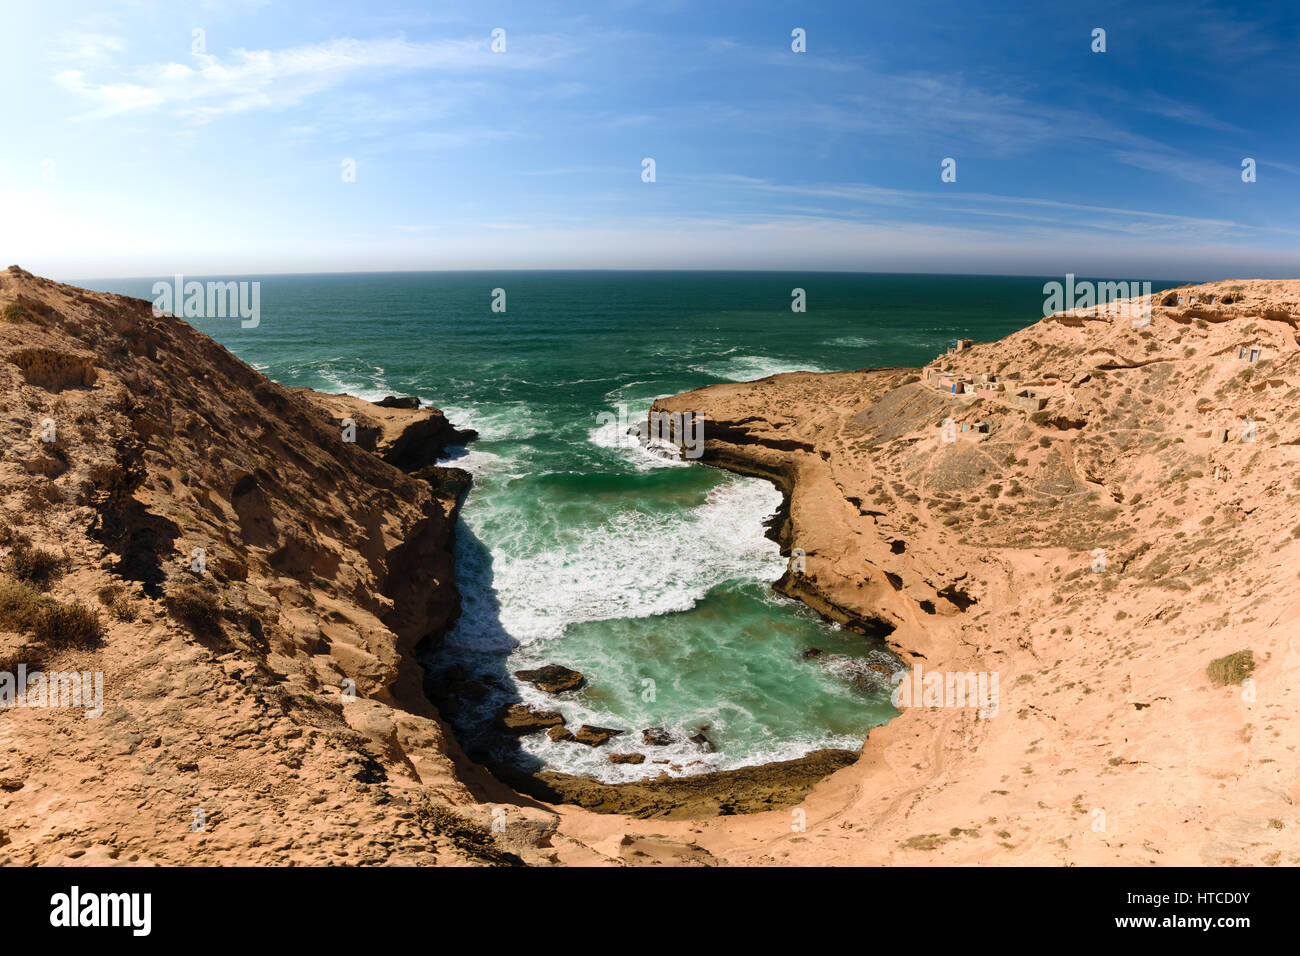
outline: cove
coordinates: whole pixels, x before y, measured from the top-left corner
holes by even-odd
[[[664,461],[629,443],[618,427],[620,405],[639,421],[656,398],[717,382],[747,382],[776,372],[923,364],[962,334],[991,340],[1013,329],[1010,318],[1041,306],[1041,280],[776,273],[514,272],[261,276],[262,320],[257,329],[195,318],[194,324],[279,382],[369,398],[411,394],[440,407],[457,427],[477,429],[481,437],[451,462],[475,475],[457,531],[457,578],[462,597],[461,619],[426,661],[433,680],[458,685],[451,705],[441,708],[467,751],[534,772],[559,771],[619,782],[753,766],[826,748],[859,749],[869,729],[894,717],[888,678],[868,665],[889,665],[880,644],[827,625],[803,605],[776,595],[769,586],[787,566],[763,523],[781,504],[774,486],[688,462]],[[500,707],[512,701],[560,713],[573,731],[585,724],[624,731],[595,747],[535,734],[504,740],[491,734]],[[552,662],[583,672],[587,683],[578,690],[549,696],[513,673]],[[818,304],[791,323],[789,289],[798,286]],[[509,290],[509,312],[491,313],[481,291],[498,287]],[[672,742],[646,744],[642,730],[665,729]],[[611,763],[612,754],[641,753],[642,763]],[[702,730],[712,750],[690,742]]]

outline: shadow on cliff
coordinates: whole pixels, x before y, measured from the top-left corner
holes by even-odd
[[[519,643],[501,623],[499,603],[493,583],[493,560],[489,547],[462,521],[456,527],[455,562],[461,601],[460,619],[444,638],[421,649],[420,661],[426,670],[424,691],[454,731],[460,745],[470,759],[491,769],[500,778],[506,781],[543,770],[544,763],[522,749],[520,736],[502,730],[498,719],[502,711],[521,700],[506,660]]]

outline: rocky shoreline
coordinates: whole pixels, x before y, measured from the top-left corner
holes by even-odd
[[[545,733],[554,741],[603,749],[610,764],[644,765],[649,772],[643,779],[610,783],[588,775],[569,774],[544,768],[529,772],[484,752],[471,752],[469,756],[520,793],[554,804],[571,804],[599,813],[625,814],[638,819],[660,818],[681,819],[794,807],[821,778],[855,761],[858,752],[832,749],[813,751],[801,757],[733,769],[681,774],[689,762],[654,759],[655,748],[674,742],[674,734],[657,726],[630,733],[627,729],[585,725],[572,730],[558,711],[532,708],[521,703],[503,705],[497,716],[498,730],[505,737]],[[443,714],[454,714],[465,699],[480,699],[488,689],[471,674],[452,671],[426,676],[425,692]],[[548,694],[560,694],[586,684],[586,676],[556,664],[533,672],[520,672],[515,676],[544,686]],[[700,727],[691,739],[702,756],[715,750],[707,727]]]
[[[806,568],[788,572],[778,587],[833,620],[884,639],[920,675],[941,680],[935,702],[904,704],[902,715],[869,735],[861,759],[815,788],[802,803],[811,821],[807,837],[776,837],[774,823],[719,819],[699,830],[699,844],[735,863],[1265,863],[1300,859],[1291,821],[1297,774],[1277,766],[1298,738],[1287,675],[1299,666],[1281,623],[1296,616],[1282,582],[1294,576],[1296,486],[1288,477],[1296,415],[1275,411],[1277,400],[1300,394],[1293,370],[1300,316],[1300,281],[1249,280],[1164,290],[1147,302],[1049,317],[996,343],[961,342],[926,368],[783,374],[752,382],[710,386],[656,402],[655,411],[704,417],[706,464],[775,481],[787,503],[775,530],[784,552],[800,551]],[[1002,691],[991,707],[943,696],[953,678],[987,678]],[[1224,662],[1248,659],[1249,687],[1222,687]],[[1250,598],[1224,591],[1242,573],[1254,579]],[[869,828],[870,842],[845,840],[841,828]],[[1267,741],[1254,731],[1263,719],[1271,730]],[[1129,322],[1146,307],[1151,320]]]

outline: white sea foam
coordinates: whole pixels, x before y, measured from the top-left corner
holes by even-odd
[[[682,459],[676,452],[675,446],[661,442],[641,442],[637,435],[627,433],[630,426],[646,422],[653,399],[646,401],[617,404],[605,414],[605,421],[600,422],[588,431],[588,440],[598,447],[616,450],[637,470],[644,471],[655,468],[674,467],[690,467],[691,461]],[[619,421],[618,411],[620,404],[627,414]]]
[[[692,370],[717,378],[732,381],[749,381],[785,372],[802,371],[820,372],[826,370],[810,363],[752,355],[742,355],[723,362],[717,362],[691,366]]]
[[[663,773],[678,777],[800,758],[815,750],[830,748],[859,750],[864,742],[861,736],[836,735],[810,736],[781,740],[772,739],[733,751],[707,752],[688,740],[696,728],[667,728],[676,739],[665,746],[648,746],[642,739],[641,728],[636,727],[596,748],[576,745],[570,742],[553,742],[544,734],[532,735],[521,739],[522,749],[560,772],[587,776],[610,783],[647,779]],[[587,722],[602,727],[602,715],[578,706],[562,704],[557,708],[565,714],[568,726],[575,727]],[[641,752],[647,757],[642,764],[611,765],[607,755],[618,752]],[[542,695],[535,701],[525,694],[525,701],[538,708],[557,709],[556,700]],[[727,720],[715,718],[710,724],[709,734],[717,738],[724,737]],[[715,709],[739,722],[743,711],[724,702]]]
[[[513,459],[469,445],[470,446],[449,446],[445,455],[439,463],[445,465],[464,469],[476,477],[482,477],[504,473],[509,474],[511,469],[518,463]]]
[[[572,623],[620,618],[640,618],[690,609],[718,583],[739,579],[775,580],[785,567],[776,544],[764,536],[763,520],[778,509],[782,495],[768,483],[757,479],[737,479],[712,489],[705,503],[684,513],[658,515],[627,509],[600,525],[581,529],[564,544],[541,549],[531,546],[536,530],[522,527],[514,539],[498,543],[493,552],[493,582],[501,603],[500,624],[522,644],[553,639]]]
[[[372,365],[360,370],[354,363],[348,362],[348,368],[339,368],[340,359],[331,359],[299,368],[291,367],[290,373],[307,372],[316,376],[324,383],[323,391],[335,393],[346,393],[374,403],[388,396],[396,394],[395,390],[388,384],[383,367]]]
[[[500,441],[523,440],[546,431],[550,427],[546,417],[529,404],[522,402],[511,402],[500,405],[468,407],[444,404],[438,406],[450,422],[458,428],[471,428],[478,432],[480,439],[487,441]]]
[[[855,656],[836,654],[823,655],[818,661],[825,671],[864,690],[874,690],[886,692],[892,689],[891,679],[900,671],[900,662],[886,651],[874,649],[867,654]]]

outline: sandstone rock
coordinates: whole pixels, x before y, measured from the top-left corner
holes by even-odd
[[[412,477],[425,481],[431,486],[438,497],[459,500],[469,488],[472,482],[472,477],[469,472],[459,468],[436,465],[427,465],[412,472]]]
[[[595,747],[601,745],[613,737],[623,734],[624,730],[605,728],[584,724],[579,729],[575,737],[576,742]]]
[[[565,724],[565,720],[561,714],[551,711],[536,711],[524,704],[518,703],[503,708],[498,718],[498,723],[501,729],[507,732],[522,735],[537,733],[552,727]]]
[[[645,761],[645,755],[633,752],[627,753],[613,753],[608,755],[608,759],[611,764],[626,764],[639,765]]]
[[[688,738],[690,742],[695,744],[706,752],[714,752],[716,747],[711,739],[707,736],[706,731],[710,728],[706,725],[699,728],[698,733]]]
[[[549,694],[556,694],[582,687],[586,680],[582,673],[557,664],[550,664],[537,669],[515,671],[515,676],[519,679],[530,683]]]
[[[666,728],[660,727],[652,727],[642,730],[643,740],[645,744],[653,746],[665,746],[674,742],[675,738]]]

